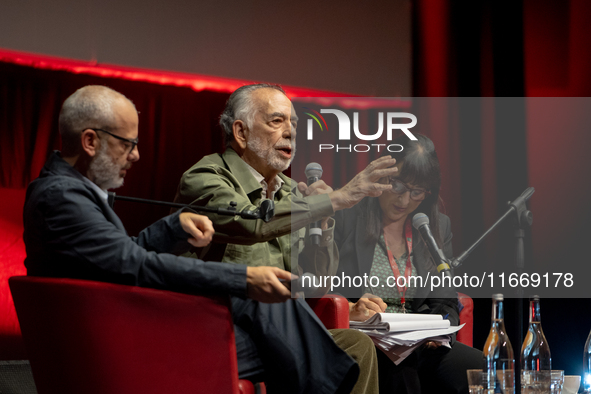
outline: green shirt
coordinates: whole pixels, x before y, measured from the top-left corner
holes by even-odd
[[[274,218],[266,224],[262,219],[253,220],[243,219],[238,216],[223,216],[209,213],[205,213],[212,221],[216,232],[212,243],[204,248],[193,248],[192,256],[206,260],[228,262],[253,266],[273,266],[295,272],[296,266],[292,266],[291,261],[302,253],[306,257],[298,260],[302,271],[322,275],[335,275],[338,263],[338,252],[333,240],[334,226],[323,232],[321,243],[319,248],[306,247],[308,239],[305,226],[324,217],[335,214],[328,195],[322,195],[303,197],[297,189],[297,183],[284,175],[279,174],[284,183],[274,196]],[[177,193],[175,202],[220,208],[226,208],[232,200],[237,203],[236,211],[253,210],[260,206],[262,187],[251,172],[246,164],[233,149],[228,148],[223,154],[213,154],[205,157],[183,174]]]

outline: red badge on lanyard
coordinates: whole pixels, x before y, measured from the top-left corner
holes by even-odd
[[[408,289],[408,285],[412,271],[411,257],[410,257],[412,250],[412,226],[409,218],[405,223],[405,239],[407,247],[407,259],[405,271],[406,282],[404,287],[398,285],[398,279],[401,275],[397,264],[389,247],[387,243],[386,236],[384,236],[384,240],[386,244],[388,257],[390,265],[394,275],[399,293],[402,295],[401,302],[403,313],[406,313],[405,302],[405,294]]]

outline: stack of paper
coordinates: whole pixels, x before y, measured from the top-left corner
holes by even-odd
[[[379,330],[400,332],[403,331],[449,328],[450,324],[449,320],[444,320],[442,316],[437,314],[387,313],[377,313],[363,322],[358,322],[350,321],[350,328],[370,330]]]
[[[350,327],[360,330],[368,335],[379,349],[385,352],[392,361],[397,365],[401,362],[417,348],[428,341],[438,342],[443,346],[450,347],[451,334],[455,333],[465,325],[451,327],[449,320],[444,320],[441,315],[379,313],[363,322],[350,322]]]

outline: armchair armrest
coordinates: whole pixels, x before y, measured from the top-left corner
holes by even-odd
[[[311,298],[306,300],[309,305],[320,319],[327,329],[336,329],[349,328],[349,304],[347,299],[343,296],[332,294],[328,294],[321,298]]]
[[[466,325],[457,333],[456,340],[465,344],[469,346],[473,346],[473,316],[474,304],[472,298],[467,295],[462,293],[458,293],[458,299],[462,304],[464,306],[459,316],[460,320],[460,324],[466,323]]]

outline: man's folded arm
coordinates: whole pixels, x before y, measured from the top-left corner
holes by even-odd
[[[228,294],[242,297],[246,297],[246,267],[232,264],[222,264],[215,262],[204,262],[200,260],[175,256],[171,254],[148,251],[136,243],[123,231],[107,220],[97,205],[92,202],[94,197],[90,191],[84,188],[78,188],[67,192],[54,191],[51,197],[51,205],[47,204],[41,213],[49,230],[48,245],[57,254],[121,277],[123,281],[140,286],[169,289],[186,292],[208,292]],[[157,226],[169,225],[164,221]],[[178,233],[169,237],[176,238]]]
[[[183,212],[180,210],[159,220],[140,232],[137,237],[130,237],[133,241],[146,250],[161,253],[181,254],[188,251],[192,246],[187,242],[188,236],[180,224],[179,215]]]

